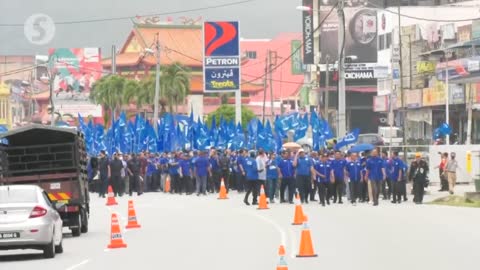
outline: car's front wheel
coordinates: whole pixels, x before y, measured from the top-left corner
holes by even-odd
[[[59,254],[63,253],[63,241],[60,241],[59,245],[55,246],[55,253]]]
[[[43,257],[47,259],[56,257],[55,256],[55,252],[56,248],[55,246],[53,236],[52,239],[50,243],[44,246],[43,251]]]

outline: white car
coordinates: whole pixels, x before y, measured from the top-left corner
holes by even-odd
[[[63,223],[58,212],[54,207],[47,194],[44,190],[37,186],[31,185],[8,185],[6,186],[0,186],[0,250],[21,249],[36,249],[43,250],[44,258],[54,258],[56,253],[62,253],[63,249],[62,242],[63,238],[62,227]]]

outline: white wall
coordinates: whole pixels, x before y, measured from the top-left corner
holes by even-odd
[[[440,164],[441,157],[437,152],[445,152],[449,153],[454,152],[456,153],[456,160],[458,161],[459,167],[457,170],[457,182],[467,182],[472,183],[474,178],[480,173],[480,156],[479,158],[480,150],[480,145],[431,145],[429,151],[429,157],[430,173],[429,178],[432,183],[438,183],[440,182],[438,170],[434,168]],[[471,174],[467,173],[466,158],[467,151],[471,151],[472,155],[472,170]]]

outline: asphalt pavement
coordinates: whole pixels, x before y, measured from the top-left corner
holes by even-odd
[[[62,270],[91,269],[172,269],[253,270],[276,269],[278,246],[283,243],[286,247],[288,269],[364,269],[368,270],[383,269],[478,269],[478,244],[480,240],[480,209],[425,205],[415,205],[410,201],[396,206],[387,201],[380,201],[378,208],[368,204],[349,205],[333,205],[324,208],[314,202],[303,206],[309,221],[314,246],[317,258],[296,258],[302,226],[292,226],[294,206],[287,204],[271,204],[269,210],[257,210],[255,206],[245,206],[240,195],[233,191],[229,200],[217,200],[214,194],[204,197],[151,193],[133,197],[140,229],[125,230],[128,197],[118,198],[119,206],[105,207],[105,200],[93,195],[91,204],[90,231],[77,238],[72,238],[68,230],[64,231],[64,252],[53,259],[42,259],[41,252],[32,250],[18,251],[0,251],[0,269],[30,270],[37,269]],[[129,247],[122,249],[108,250],[111,212],[119,213],[124,240]],[[430,200],[441,195],[434,191],[425,200]]]

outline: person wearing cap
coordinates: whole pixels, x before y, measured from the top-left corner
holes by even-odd
[[[333,171],[331,166],[331,162],[328,159],[328,154],[324,153],[321,158],[321,160],[314,165],[314,169],[316,177],[316,181],[319,197],[320,202],[319,203],[325,206],[325,202],[328,206],[330,203],[329,190],[333,189],[331,188],[332,184],[331,182],[334,178]]]
[[[423,200],[424,192],[425,185],[427,184],[428,172],[429,170],[428,165],[425,160],[422,159],[420,153],[415,154],[415,159],[412,163],[410,167],[409,177],[410,181],[413,181],[413,185],[414,197],[413,201],[417,204],[422,204]]]
[[[448,189],[450,194],[454,194],[454,190],[456,182],[457,177],[456,176],[456,171],[458,167],[458,163],[456,159],[455,160],[456,156],[455,152],[450,153],[450,160],[448,160],[445,166],[445,170],[447,175],[448,183]]]
[[[308,203],[309,199],[310,189],[312,183],[311,177],[314,173],[313,167],[313,163],[312,159],[306,156],[304,149],[300,149],[295,156],[293,164],[296,170],[296,175],[297,187],[300,197],[302,203]]]
[[[361,162],[358,158],[358,157],[357,153],[352,153],[350,156],[350,160],[347,164],[346,162],[345,171],[347,176],[349,180],[350,192],[350,198],[352,205],[356,205],[358,197],[359,198],[360,198],[360,194],[362,178],[362,166]]]
[[[378,206],[379,202],[379,196],[381,189],[382,181],[386,181],[386,173],[384,165],[384,161],[378,156],[378,151],[376,149],[372,151],[370,159],[367,160],[366,168],[367,170],[366,177],[371,184],[372,190],[372,196],[373,206]]]
[[[295,179],[294,177],[295,173],[295,169],[293,165],[293,161],[290,157],[289,151],[284,150],[281,154],[281,158],[278,165],[279,169],[279,178],[281,183],[280,186],[280,203],[286,203],[285,196],[285,191],[288,187],[288,202],[293,205],[293,198],[295,191]]]
[[[247,205],[251,205],[250,204],[248,200],[251,193],[253,197],[252,203],[253,205],[257,205],[258,204],[257,200],[258,192],[257,194],[258,188],[258,184],[259,171],[258,164],[255,157],[256,156],[254,151],[251,151],[249,156],[245,161],[246,183],[247,189],[244,199],[244,203]]]
[[[338,203],[342,205],[342,198],[345,186],[345,175],[344,171],[345,171],[346,162],[345,158],[343,158],[342,154],[340,151],[336,151],[335,154],[335,159],[331,162],[331,166],[333,170],[334,174],[334,186],[332,191],[334,192],[333,195],[334,197],[333,202],[336,203],[338,197]]]

